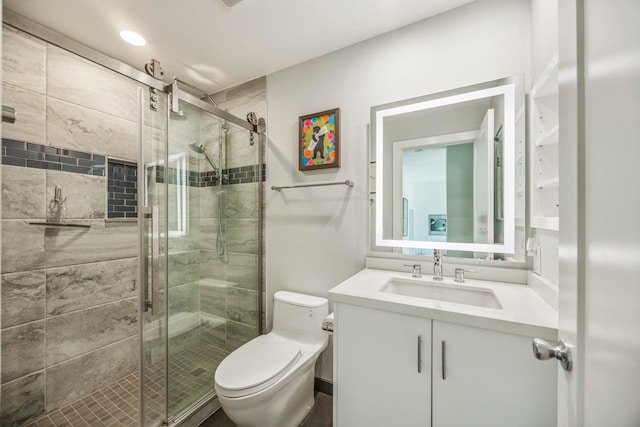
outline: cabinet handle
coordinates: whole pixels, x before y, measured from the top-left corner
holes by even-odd
[[[421,373],[422,371],[422,339],[421,335],[418,335],[417,344],[418,349],[417,354],[417,367],[418,373]]]
[[[441,347],[442,371],[442,379],[446,381],[446,341],[442,339],[441,345],[442,343]]]

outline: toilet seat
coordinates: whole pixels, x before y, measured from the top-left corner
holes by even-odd
[[[297,363],[301,356],[301,349],[297,343],[267,334],[258,337],[243,345],[226,358],[218,367],[215,374],[215,386],[218,394],[228,397],[242,397],[261,391],[275,383],[287,373]]]

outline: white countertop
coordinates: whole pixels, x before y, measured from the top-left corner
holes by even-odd
[[[471,288],[477,287],[492,290],[502,305],[502,309],[489,308],[379,292],[382,287],[392,278],[432,282],[431,276],[425,275],[421,278],[413,278],[411,273],[384,270],[364,269],[330,290],[329,295],[334,302],[355,305],[392,312],[471,326],[508,333],[557,341],[558,313],[526,285],[467,279],[463,286]],[[436,283],[457,286],[452,277],[444,277],[444,281]],[[335,327],[339,329],[339,311]]]

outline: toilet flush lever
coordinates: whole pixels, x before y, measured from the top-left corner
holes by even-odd
[[[572,371],[572,359],[570,350],[563,340],[559,340],[558,345],[553,347],[546,341],[538,338],[534,338],[533,343],[533,352],[535,357],[540,360],[547,360],[553,358],[555,358],[560,361],[564,370],[568,371]]]

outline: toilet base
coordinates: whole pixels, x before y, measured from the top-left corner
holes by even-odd
[[[257,396],[253,395],[240,398],[226,398],[222,396],[218,396],[221,405],[227,416],[239,427],[298,427],[315,404],[314,393],[314,364],[310,364],[310,366],[303,370],[280,389],[267,392],[265,390],[256,394],[266,394],[264,399],[256,401]],[[273,384],[276,389],[279,384]]]

